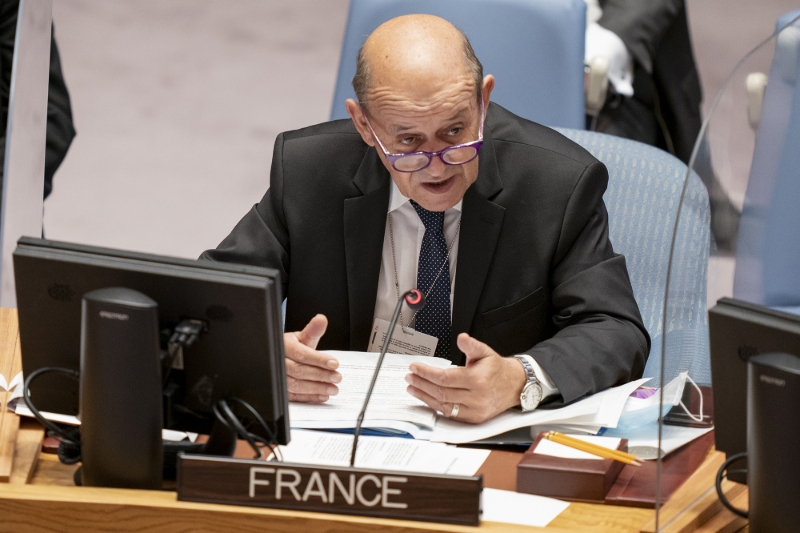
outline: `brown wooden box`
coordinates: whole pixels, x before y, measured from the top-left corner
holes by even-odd
[[[526,493],[581,502],[602,503],[624,466],[621,462],[608,459],[567,459],[532,453],[545,435],[541,432],[529,449],[523,455],[517,467],[517,492]],[[622,439],[618,449],[627,452],[627,440]]]

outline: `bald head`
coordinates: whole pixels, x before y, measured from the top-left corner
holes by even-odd
[[[482,87],[483,69],[466,36],[446,20],[430,15],[406,15],[389,20],[380,26],[372,33],[359,51],[356,74],[352,82],[358,101],[365,105],[389,92],[406,94],[409,98],[424,99],[454,83],[467,86],[478,96]]]
[[[360,51],[356,76],[353,82],[359,102],[349,98],[344,104],[365,145],[375,147],[378,155],[402,195],[416,202],[429,211],[444,211],[456,205],[478,176],[478,156],[462,163],[445,159],[446,148],[461,145],[473,145],[482,139],[483,119],[494,84],[493,76],[482,77],[482,68],[465,36],[450,23],[440,18],[427,15],[410,15],[393,19],[378,27],[369,37]],[[398,154],[410,154],[414,152],[427,152],[428,164],[414,171],[405,170],[394,165]]]

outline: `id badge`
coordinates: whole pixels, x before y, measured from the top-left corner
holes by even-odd
[[[404,328],[396,324],[388,348],[388,353],[408,355],[413,355],[434,356],[438,341],[437,337],[418,332],[409,327]],[[379,318],[375,318],[371,332],[368,352],[380,353],[390,325],[388,321]]]

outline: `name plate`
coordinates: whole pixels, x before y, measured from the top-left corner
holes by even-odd
[[[438,475],[344,467],[319,466],[197,455],[182,454],[178,460],[176,489],[178,500],[370,516],[477,526],[480,520],[481,506],[482,477]]]

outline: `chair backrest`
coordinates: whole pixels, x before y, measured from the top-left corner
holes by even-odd
[[[778,34],[763,102],[761,118],[756,134],[753,158],[739,231],[733,296],[737,298],[771,307],[800,305],[800,192],[800,85],[800,21]],[[776,27],[782,28],[799,15],[800,11],[795,11],[780,18]]]
[[[357,53],[369,34],[382,23],[397,16],[414,13],[432,14],[445,18],[467,34],[478,58],[483,64],[485,74],[493,74],[497,80],[492,99],[519,116],[551,126],[584,128],[584,74],[585,0],[351,0],[330,120],[348,118],[344,103],[347,98],[355,98],[351,83],[355,73]]]
[[[682,188],[687,168],[680,160],[662,150],[634,141],[594,132],[564,129],[558,129],[561,133],[576,142],[605,164],[609,172],[609,184],[604,199],[608,211],[610,238],[616,252],[625,256],[635,296],[652,341],[652,347],[644,375],[658,380],[661,358],[661,337],[664,331],[662,320],[670,246]],[[669,380],[683,370],[699,383],[710,383],[710,372],[707,311],[707,272],[710,243],[710,214],[707,190],[695,172],[691,172],[677,230],[668,305],[665,379]]]

